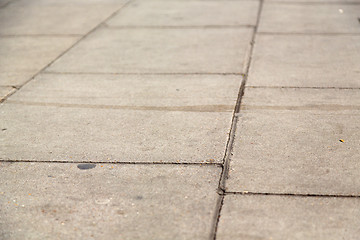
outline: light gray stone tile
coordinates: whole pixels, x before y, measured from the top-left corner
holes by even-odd
[[[358,62],[360,61],[360,36],[342,36],[298,35],[258,35],[257,37],[249,75],[248,86],[283,86],[306,87],[339,87],[360,88],[360,70]]]
[[[108,17],[123,5],[125,1],[57,1],[53,0],[49,1],[41,0],[34,0],[30,1],[26,0],[18,0],[7,6],[6,8],[0,9],[0,34],[20,35],[27,34],[84,34],[88,32]]]
[[[21,85],[25,82],[40,70],[52,61],[73,44],[75,43],[78,38],[76,37],[7,37],[1,38],[0,36],[0,85],[15,85],[13,86]]]
[[[4,86],[0,86],[0,100],[1,100],[7,96],[8,95],[15,91],[15,88],[11,87]]]
[[[273,3],[274,2],[283,3],[287,3],[302,4],[300,3],[309,4],[321,4],[319,3],[328,4],[326,3],[330,4],[335,3],[341,4],[346,3],[359,3],[360,1],[360,0],[265,0],[265,2]]]
[[[175,110],[204,111],[208,110],[213,111],[217,108],[221,111],[231,112],[235,106],[240,85],[243,77],[238,75],[230,75],[226,76],[220,75],[109,75],[95,74],[97,75],[80,74],[50,74],[46,73],[38,76],[25,86],[11,99],[19,101],[28,101],[44,103],[76,104],[91,105],[102,105],[124,107],[145,107],[143,108],[159,107],[159,110],[171,107]]]
[[[295,239],[353,239],[357,239],[359,235],[360,198],[326,198],[304,197],[272,196],[230,195],[225,197],[216,238],[220,240],[233,239]]]
[[[1,120],[1,126],[7,129],[2,136],[2,153],[0,157],[4,159],[61,160],[76,161],[85,160],[89,161],[152,162],[187,162],[199,162],[212,161],[221,162],[223,156],[239,87],[242,76],[215,76],[185,75],[181,76],[129,75],[70,75],[41,74],[9,99],[1,109],[4,116]]]
[[[360,5],[338,4],[298,4],[276,3],[265,3],[262,12],[259,28],[259,32],[292,33],[360,33],[359,21],[358,20],[360,9]]]
[[[109,21],[107,25],[114,26],[226,26],[249,25],[255,25],[257,16],[258,6],[259,5],[258,1],[248,0],[250,1],[229,1],[225,3],[220,1],[168,1],[135,1],[128,5]]]
[[[214,166],[137,165],[103,165],[97,164],[95,168],[81,171],[76,164],[18,163],[0,163],[1,174],[0,181],[1,206],[0,225],[0,238],[5,239],[138,239],[208,239],[211,229],[211,220],[215,211],[217,182],[221,169]]]
[[[360,174],[359,170],[360,146],[359,138],[360,106],[359,90],[315,89],[250,89],[246,89],[234,143],[233,154],[230,165],[230,176],[226,185],[228,191],[245,192],[283,193],[360,195]]]
[[[207,109],[203,112],[196,107],[174,109],[173,107],[167,108],[150,107],[146,108],[127,108],[104,105],[92,105],[25,102],[10,100],[0,108],[2,117],[0,121],[1,128],[8,129],[2,133],[0,145],[1,151],[0,159],[43,160],[90,161],[145,162],[204,162],[209,161],[222,162],[231,121],[231,110],[216,107]]]
[[[237,73],[242,72],[245,57],[249,46],[252,29],[104,29],[100,29],[87,38],[53,64],[47,71],[66,72],[127,73]]]

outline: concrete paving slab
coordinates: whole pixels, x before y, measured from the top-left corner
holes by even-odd
[[[264,1],[269,2],[290,3],[299,4],[297,3],[312,4],[317,4],[321,3],[326,4],[339,3],[337,4],[347,3],[356,4],[360,2],[360,0],[266,0]]]
[[[237,97],[241,82],[243,77],[239,75],[132,75],[110,75],[68,74],[41,74],[25,86],[12,99],[18,101],[26,101],[44,103],[96,105],[116,106],[120,108],[133,107],[159,107],[158,110],[171,110],[166,108],[171,106],[175,110],[204,111],[218,108],[221,111],[231,112],[235,107]]]
[[[214,166],[147,165],[98,165],[94,168],[82,170],[78,168],[77,164],[19,163],[0,163],[1,172],[0,189],[1,193],[0,235],[1,239],[118,239],[208,239],[211,229],[211,220],[215,211],[217,180],[222,169]]]
[[[51,0],[47,1],[43,0],[34,0],[30,1],[26,0],[18,0],[9,5],[5,8],[0,9],[0,34],[14,35],[35,34],[85,34],[108,17],[118,9],[126,2],[125,0],[113,1],[59,1]]]
[[[171,162],[184,161],[197,162],[212,161],[221,162],[224,153],[233,110],[242,76],[190,75],[103,75],[43,74],[35,78],[7,101],[11,105],[2,107],[4,116],[1,126],[7,130],[3,134],[3,151],[0,157],[6,159],[59,160],[78,161],[82,160],[93,161],[122,161]],[[49,120],[45,123],[41,123],[42,116]],[[18,135],[24,136],[19,140]]]
[[[0,121],[1,128],[7,130],[2,132],[0,146],[2,150],[0,159],[27,160],[96,161],[107,162],[111,161],[124,162],[221,162],[223,157],[231,122],[231,111],[217,106],[202,110],[196,107],[192,108],[160,108],[156,107],[126,108],[114,106],[98,105],[64,104],[53,104],[30,102],[19,102],[8,100],[6,104],[1,107],[1,113],[2,117]]]
[[[360,33],[359,21],[358,20],[360,9],[360,5],[338,4],[317,4],[271,3],[266,2],[264,5],[259,26],[259,32],[291,33]]]
[[[15,91],[15,88],[12,87],[0,86],[0,100],[1,100],[8,95]]]
[[[360,97],[359,90],[317,89],[250,89],[245,90],[244,107],[241,111],[234,143],[233,154],[230,165],[230,176],[227,182],[227,191],[234,192],[292,193],[303,194],[360,195],[360,174],[359,170],[360,147],[359,136],[360,130],[358,122],[360,122]]]
[[[0,37],[0,85],[16,86],[21,85],[58,56],[76,42],[77,37],[53,37],[47,36],[45,37]]]
[[[311,35],[257,35],[247,86],[280,86],[303,87],[329,87],[360,88],[360,72],[358,64],[360,60],[360,36],[353,36],[335,35],[331,36]]]
[[[245,29],[102,29],[95,32],[62,57],[46,70],[48,71],[63,72],[127,73],[240,73],[242,70],[246,53],[249,47],[250,39],[252,30],[247,28]]]
[[[229,1],[225,3],[220,1],[164,1],[141,1],[137,0],[130,3],[108,22],[108,26],[227,26],[250,25],[255,25],[257,16],[258,6],[259,5],[258,1],[248,0],[250,1]]]
[[[220,240],[233,239],[301,239],[357,239],[359,234],[360,214],[360,198],[326,198],[304,197],[274,196],[232,195],[227,195],[225,197],[216,238]]]

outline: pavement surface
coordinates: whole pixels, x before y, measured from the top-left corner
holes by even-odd
[[[359,239],[360,229],[360,0],[68,0],[0,0],[0,240],[47,239],[211,239]]]

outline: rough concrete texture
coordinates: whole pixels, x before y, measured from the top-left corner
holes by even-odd
[[[359,20],[358,20],[360,9],[360,5],[340,4],[318,4],[270,3],[265,2],[262,13],[261,22],[259,26],[259,32],[288,33],[360,33]]]
[[[246,53],[248,49],[252,30],[248,28],[242,29],[100,29],[85,39],[46,70],[46,71],[65,72],[85,72],[108,73],[241,73],[243,68]]]
[[[74,164],[22,163],[1,163],[0,192],[0,238],[17,240],[30,239],[208,239],[211,229],[211,222],[207,220],[212,217],[215,206],[217,182],[221,168],[214,166],[137,165],[127,165],[97,164],[95,168],[81,170]]]
[[[1,100],[8,95],[14,92],[15,90],[16,89],[12,87],[0,86],[0,100]]]
[[[265,35],[259,34],[256,39],[256,43],[254,51],[247,86],[264,86],[295,87],[329,87],[360,88],[360,73],[358,63],[360,60],[360,36],[338,35],[329,36],[327,35]]]
[[[73,1],[41,0],[19,0],[14,1],[5,8],[0,9],[0,35],[4,35],[45,34],[85,34],[121,7],[126,2],[122,0],[114,1],[82,1],[77,0]]]
[[[353,124],[360,121],[360,100],[358,90],[320,89],[254,89],[250,88],[246,90],[243,105],[239,119],[230,166],[230,176],[227,182],[227,190],[233,192],[291,193],[307,194],[354,195],[360,195],[360,179],[359,164],[360,152],[359,136],[360,131],[359,124]]]
[[[242,195],[227,195],[225,199],[216,239],[220,240],[245,239],[253,240],[258,239],[272,239],[283,240],[292,239],[296,240],[309,239],[313,240],[324,239],[334,240],[341,239],[357,239],[360,233],[359,227],[360,205],[360,198],[333,198],[311,197],[276,196]]]
[[[158,162],[221,162],[223,157],[230,127],[232,114],[230,109],[220,110],[216,107],[203,112],[196,109],[192,111],[180,109],[176,111],[172,108],[153,108],[125,109],[116,106],[64,104],[47,104],[9,100],[1,109],[2,117],[0,121],[1,128],[8,129],[2,132],[0,146],[2,150],[0,154],[0,159],[23,160],[44,160],[51,161],[58,160],[73,161]]]
[[[291,0],[265,0],[266,2],[273,3],[273,2],[280,3],[292,3],[297,4],[295,3],[312,4],[331,4],[335,3],[340,4],[345,3],[352,4],[356,4],[360,3],[360,0],[340,0],[342,1],[336,0],[295,0],[297,1]]]
[[[108,26],[227,26],[250,25],[255,25],[257,15],[258,1],[248,0],[250,1],[230,1],[225,4],[219,1],[169,1],[165,0],[155,1],[144,1],[138,0],[130,3],[108,22]],[[239,9],[242,9],[241,14],[239,14]]]
[[[86,74],[51,74],[48,73],[40,75],[34,79],[13,97],[12,100],[21,101],[44,103],[84,105],[82,106],[93,105],[104,105],[121,109],[139,109],[143,108],[166,111],[172,110],[177,111],[202,112],[232,112],[236,103],[239,88],[243,77],[239,75],[229,75],[225,76],[221,75],[122,75],[98,74],[94,75]]]
[[[0,158],[15,160],[25,159],[38,160],[94,161],[141,162],[218,162],[222,160],[231,122],[232,112],[234,108],[241,76],[162,76],[155,75],[145,76],[113,75],[61,75],[45,74],[38,77],[9,99],[2,109],[1,127],[7,129],[2,135]],[[203,84],[207,85],[206,91],[202,90]]]
[[[28,80],[34,75],[77,41],[78,37],[65,37],[43,36],[31,37],[27,36],[19,37],[0,37],[0,85],[5,85],[9,86],[14,85],[21,85]]]

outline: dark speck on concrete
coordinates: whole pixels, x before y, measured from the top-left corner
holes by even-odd
[[[96,164],[91,164],[85,163],[87,164],[78,164],[77,167],[82,170],[86,170],[95,168],[96,166]]]
[[[142,200],[143,198],[144,197],[139,195],[134,198],[137,200]]]

